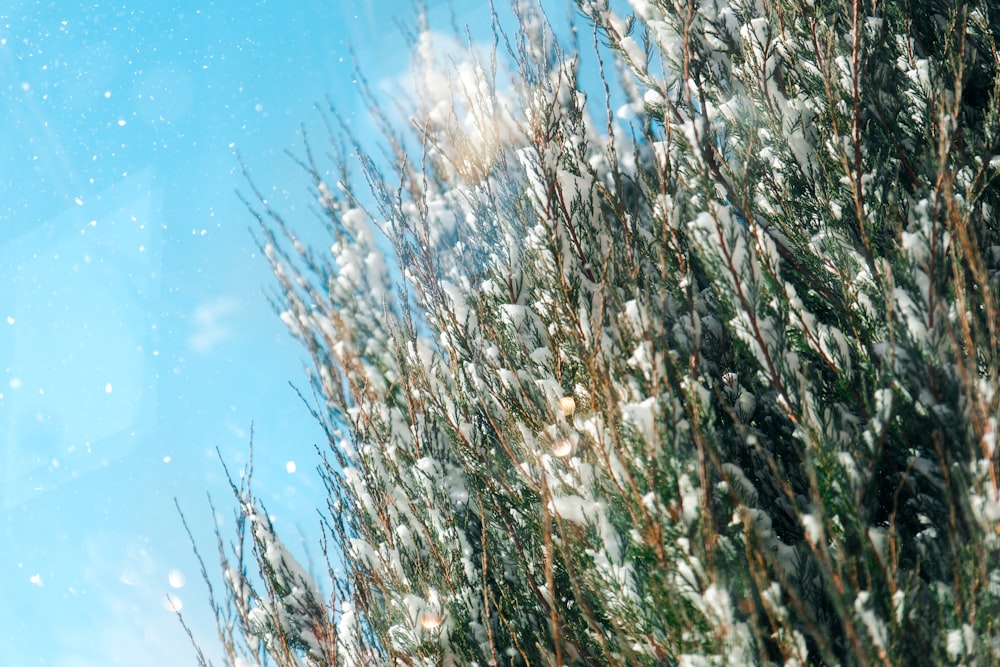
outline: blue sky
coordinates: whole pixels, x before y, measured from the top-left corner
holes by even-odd
[[[323,437],[288,383],[304,386],[304,354],[282,328],[265,297],[273,282],[252,236],[253,221],[233,192],[245,186],[235,155],[239,151],[257,183],[292,222],[312,223],[306,177],[282,151],[300,147],[299,126],[304,121],[321,137],[315,104],[328,94],[357,128],[366,126],[353,81],[349,41],[372,80],[393,79],[406,70],[409,57],[390,17],[413,17],[410,2],[308,0],[297,2],[6,2],[0,13],[0,291],[0,656],[7,667],[173,666],[193,664],[193,654],[164,598],[174,594],[210,656],[216,651],[204,587],[172,502],[177,497],[209,558],[215,551],[206,491],[212,494],[227,529],[232,507],[215,449],[234,471],[245,461],[251,421],[255,430],[255,486],[287,537],[317,535],[315,509],[323,500],[313,449]],[[459,22],[489,28],[486,10],[459,10]]]

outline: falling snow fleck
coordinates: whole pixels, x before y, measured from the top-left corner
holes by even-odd
[[[565,396],[560,399],[560,407],[562,412],[565,417],[572,417],[575,411],[575,400],[570,396]]]
[[[182,572],[177,569],[172,569],[168,574],[168,582],[172,588],[178,589],[183,587],[185,584],[185,578]]]
[[[420,623],[421,627],[426,630],[434,630],[441,626],[442,620],[440,616],[432,613],[425,613],[421,618]]]
[[[556,456],[562,458],[570,455],[573,450],[573,441],[569,438],[559,438],[552,444],[552,453]]]
[[[285,467],[287,472],[291,474],[295,472],[297,467],[294,461],[288,461]]]

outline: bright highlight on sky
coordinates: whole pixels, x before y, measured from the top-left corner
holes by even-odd
[[[288,383],[305,389],[304,353],[285,332],[267,300],[274,284],[254,239],[254,223],[233,191],[246,188],[236,153],[273,204],[304,229],[313,223],[306,177],[283,151],[301,151],[300,124],[323,136],[315,106],[327,97],[362,131],[366,123],[355,93],[350,42],[370,79],[398,77],[410,61],[391,17],[412,18],[411,2],[313,0],[304,2],[35,2],[8,0],[0,5],[0,146],[0,410],[0,662],[7,667],[175,666],[194,664],[194,654],[173,613],[181,609],[209,657],[219,655],[204,586],[172,501],[177,497],[212,569],[216,521],[226,537],[233,524],[232,504],[220,457],[234,476],[245,463],[253,423],[255,488],[294,549],[296,534],[315,535],[323,488],[314,470],[315,447],[323,436]],[[488,29],[488,12],[456,17]],[[211,516],[205,493],[211,493],[219,515]]]

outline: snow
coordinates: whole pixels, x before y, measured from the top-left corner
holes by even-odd
[[[646,379],[651,379],[655,370],[652,349],[652,342],[641,339],[636,345],[632,353],[628,358],[627,363],[629,367],[641,371]]]
[[[823,539],[824,531],[821,519],[812,514],[803,514],[800,518],[802,524],[807,538],[812,545],[819,545]]]
[[[322,654],[321,639],[314,634],[314,628],[325,627],[324,599],[314,580],[288,551],[273,529],[270,518],[254,504],[244,503],[243,511],[249,522],[256,547],[262,560],[266,563],[277,600],[275,607],[270,610],[257,606],[249,612],[250,618],[262,628],[264,640],[268,641],[270,631],[263,632],[264,628],[270,628],[272,622],[279,623],[285,636],[298,638],[308,646],[310,653],[317,656]]]
[[[897,624],[902,624],[904,621],[904,617],[906,606],[906,596],[904,591],[900,589],[893,593],[892,598],[892,604],[894,619]]]
[[[886,529],[881,527],[871,526],[866,529],[867,536],[878,559],[883,563],[887,563],[886,559],[888,555],[887,549],[888,543],[888,534]]]
[[[859,617],[873,643],[882,651],[885,651],[888,636],[886,626],[883,620],[881,620],[869,606],[869,601],[872,595],[867,591],[861,591],[855,600],[854,605],[855,612]]]
[[[619,45],[623,52],[635,69],[644,70],[647,66],[647,60],[645,51],[630,34],[621,38]]]
[[[624,403],[621,408],[623,416],[626,422],[633,424],[644,441],[650,445],[654,445],[657,441],[656,434],[656,422],[657,406],[655,397],[651,397],[637,403]]]
[[[961,657],[964,652],[964,643],[961,629],[956,629],[948,632],[946,640],[946,650],[950,659],[955,662]]]
[[[687,524],[693,524],[697,519],[700,512],[703,495],[703,490],[695,486],[687,474],[682,474],[678,480],[678,488],[681,498],[682,517]]]
[[[578,495],[557,496],[553,495],[550,502],[552,510],[563,518],[583,526],[599,521],[602,510],[601,506],[598,502],[586,499]]]
[[[523,331],[525,324],[529,321],[529,310],[526,306],[513,304],[500,304],[499,310],[502,320],[515,331]]]
[[[643,100],[644,104],[654,109],[661,110],[665,107],[666,101],[662,94],[658,91],[654,89],[649,89],[644,93]]]
[[[168,582],[171,587],[177,589],[182,588],[185,584],[185,578],[182,572],[178,569],[174,568],[168,572]]]

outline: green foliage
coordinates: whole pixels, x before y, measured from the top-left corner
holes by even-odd
[[[314,585],[298,566],[275,566],[272,556],[288,557],[247,491],[237,490],[266,586],[262,596],[222,557],[246,659],[290,664],[669,665],[1000,664],[1000,506],[997,434],[1000,124],[1000,16],[989,1],[877,3],[636,0],[627,19],[600,0],[580,1],[595,47],[574,53],[559,47],[539,9],[518,4],[516,33],[497,32],[497,51],[459,48],[443,59],[430,31],[414,38],[416,91],[408,135],[365,87],[393,164],[384,168],[339,124],[330,133],[339,156],[335,182],[307,155],[304,160],[333,242],[330,253],[313,253],[261,198],[263,243],[280,285],[280,315],[312,357],[315,413],[330,437],[322,468],[329,492],[323,543],[337,590],[320,621]],[[375,201],[360,195],[347,165],[357,157]]]

